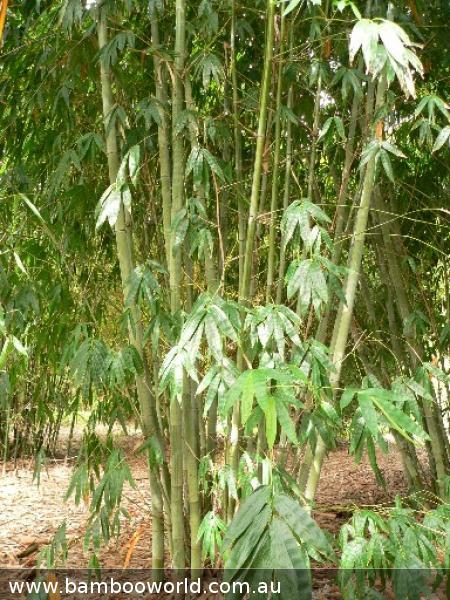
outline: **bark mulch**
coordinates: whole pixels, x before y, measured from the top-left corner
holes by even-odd
[[[41,474],[39,487],[33,480],[33,461],[20,460],[14,470],[12,462],[6,465],[6,474],[0,478],[0,568],[34,567],[37,552],[49,542],[62,522],[66,521],[69,552],[67,567],[80,568],[87,566],[87,557],[83,551],[83,537],[89,513],[87,506],[82,503],[76,508],[72,499],[64,500],[72,471],[73,459],[48,459],[46,467]],[[388,455],[379,455],[379,464],[388,484],[385,489],[378,485],[366,457],[358,466],[345,447],[338,447],[327,459],[319,486],[315,516],[320,526],[336,534],[342,525],[351,515],[351,508],[355,506],[370,506],[391,503],[396,495],[406,493],[400,458],[395,448],[391,448]],[[123,520],[121,534],[117,543],[112,543],[101,552],[101,563],[104,568],[149,568],[151,563],[151,541],[150,498],[146,462],[142,455],[136,455],[135,450],[140,444],[140,436],[135,434],[127,437],[121,436],[118,441],[125,450],[138,489],[126,488],[123,504],[131,518]],[[330,600],[340,598],[336,587],[326,574],[315,576],[315,600]]]

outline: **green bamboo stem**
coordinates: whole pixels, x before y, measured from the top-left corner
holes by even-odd
[[[394,306],[392,284],[389,274],[385,255],[378,242],[376,245],[377,257],[380,268],[382,279],[386,284],[387,297],[386,300],[386,307],[388,318],[390,336],[392,349],[399,363],[404,363],[406,358],[400,343],[400,334],[398,325],[398,321]],[[420,465],[415,448],[409,442],[405,445],[405,441],[402,437],[397,443],[402,444],[405,448],[405,453],[409,454],[410,458],[405,459],[405,467],[409,470],[411,477],[411,482],[414,489],[423,489],[423,479],[421,473]],[[407,465],[410,461],[412,463],[411,467]]]
[[[397,432],[393,430],[393,434],[402,459],[403,469],[411,491],[418,491],[423,489],[422,479],[420,473],[420,465],[413,445],[408,442]],[[364,351],[360,343],[357,343],[361,337],[359,331],[355,332],[356,327],[354,321],[352,324],[352,333],[355,343],[356,350],[358,351],[365,370],[367,374],[374,373],[384,386],[389,386],[390,382],[389,371],[382,355],[378,372],[376,374],[373,362],[370,358]],[[365,303],[369,321],[373,327],[377,327],[377,318],[371,292],[365,274],[361,272],[361,295]],[[390,280],[382,260],[384,258],[378,250],[377,255],[380,266],[380,272],[382,275],[382,280],[388,287],[390,284]]]
[[[184,404],[183,411],[185,434],[185,447],[184,462],[186,469],[187,488],[188,492],[190,542],[190,564],[192,576],[198,576],[200,570],[202,566],[201,544],[198,540],[198,532],[201,521],[201,509],[199,488],[198,467],[199,458],[198,421],[198,416],[196,399],[195,395],[186,381],[186,386],[189,390],[183,397]]]
[[[275,0],[267,0],[267,29],[266,36],[264,66],[260,99],[260,109],[258,123],[258,127],[256,148],[253,172],[253,178],[247,227],[244,262],[243,275],[239,292],[240,300],[245,303],[249,302],[249,297],[255,236],[258,213],[258,206],[261,184],[261,179],[265,146],[269,99],[271,79],[274,37]]]
[[[274,281],[276,247],[275,243],[278,217],[277,213],[279,201],[279,177],[281,150],[281,141],[282,127],[280,111],[282,102],[283,84],[284,53],[285,49],[286,19],[283,13],[281,20],[279,52],[278,73],[275,114],[274,152],[272,170],[272,181],[269,236],[269,250],[267,270],[266,297],[266,304],[270,303],[272,296],[272,289]]]
[[[368,84],[363,122],[362,125],[362,138],[368,143],[372,134],[370,127],[374,113],[374,100],[376,88],[375,82],[371,80]],[[349,233],[349,229],[352,222],[352,215],[357,205],[356,199],[361,200],[362,188],[363,182],[361,188],[356,191],[354,200],[351,206],[350,214],[348,214],[345,225],[343,229],[341,237],[346,237],[343,235]],[[344,303],[340,302],[335,320],[335,326],[332,333],[332,337],[330,347],[334,347],[336,342],[336,338],[338,331],[338,327],[336,326],[340,321]],[[363,174],[362,181],[364,182],[365,167],[362,172]],[[322,333],[326,335],[326,329],[323,329]]]
[[[312,134],[310,158],[308,167],[307,190],[307,196],[309,200],[313,201],[313,193],[315,181],[315,168],[318,142],[320,127],[320,104],[322,92],[322,75],[320,63],[318,61],[318,73],[316,89],[314,101]],[[327,18],[329,10],[329,0],[327,0],[323,12],[323,13]]]
[[[316,89],[314,98],[313,119],[313,123],[311,135],[311,148],[309,158],[307,180],[307,198],[312,202],[315,183],[315,169],[317,150],[318,141],[320,130],[320,105],[322,90],[322,75],[319,63]],[[301,297],[299,293],[297,299],[296,311],[299,316],[301,316]],[[306,260],[307,252],[307,248],[305,244],[302,253],[302,258]],[[327,1],[326,14],[328,13],[328,3]],[[310,311],[310,317],[312,314]]]
[[[286,211],[289,205],[292,162],[292,124],[290,119],[287,124],[286,135],[286,161],[284,178],[283,211]],[[281,244],[277,286],[276,301],[277,304],[281,304],[283,297],[285,272],[286,268],[286,249],[282,239]],[[291,84],[288,94],[287,107],[292,110],[293,104],[293,87]]]
[[[345,151],[345,158],[334,221],[335,225],[334,229],[333,248],[331,260],[333,264],[339,265],[344,247],[344,234],[348,220],[348,189],[351,171],[355,155],[355,148],[356,132],[361,101],[361,99],[354,93],[352,104],[348,136]],[[320,321],[316,338],[322,343],[326,342],[329,324],[333,311],[333,307],[330,303]],[[373,102],[374,86],[373,82],[369,82],[369,87],[366,108],[366,114],[371,118],[373,114]],[[329,298],[332,294],[331,284],[328,282],[328,288]]]
[[[186,441],[186,447],[185,460],[189,502],[190,536],[191,547],[190,554],[191,569],[193,574],[200,569],[202,564],[201,545],[198,540],[198,531],[201,521],[201,509],[198,474],[198,463],[205,450],[205,430],[203,421],[201,399],[196,396],[194,386],[191,384],[191,393],[185,396],[184,417]],[[205,272],[208,291],[212,294],[217,292],[219,285],[215,268],[210,254],[206,250],[204,256]],[[190,80],[187,76],[184,86],[186,107],[190,110],[195,109]],[[194,124],[190,124],[189,130],[190,141],[192,149],[199,148],[198,132]],[[206,211],[204,185],[194,185],[194,192]],[[203,449],[201,454],[200,447]]]
[[[275,0],[267,0],[265,55],[260,100],[260,107],[252,186],[246,235],[243,268],[239,284],[239,300],[247,304],[250,298],[251,281],[253,262],[253,254],[261,187],[261,179],[265,146],[271,78],[271,73],[274,39]],[[231,423],[231,427],[227,451],[227,460],[233,473],[237,476],[240,458],[239,453],[239,441],[240,417],[239,408],[237,404],[233,408]],[[231,519],[234,513],[235,502],[230,496],[227,503],[227,520]],[[244,363],[242,349],[240,349],[237,358],[238,368],[242,371]],[[238,125],[235,121],[235,131]]]
[[[182,136],[177,131],[178,119],[184,108],[184,76],[186,27],[185,14],[186,8],[184,0],[176,0],[176,25],[174,73],[174,79],[172,97],[172,156],[173,160],[172,167],[172,191],[171,222],[173,222],[178,213],[184,208],[184,145]],[[181,248],[175,244],[176,231],[171,230],[170,286],[171,296],[171,307],[172,313],[176,313],[181,307],[182,263]]]
[[[169,267],[171,254],[170,248],[171,224],[171,169],[169,139],[169,125],[167,120],[166,109],[168,98],[166,79],[167,71],[158,54],[158,50],[160,46],[159,25],[155,10],[151,19],[151,28],[152,42],[154,49],[153,58],[155,86],[155,95],[156,99],[160,105],[159,109],[160,121],[158,124],[158,142],[160,174],[162,202],[163,226],[166,259],[166,263]]]
[[[364,176],[360,203],[355,221],[351,248],[348,262],[349,272],[345,281],[343,293],[346,301],[341,303],[335,326],[336,333],[334,343],[331,348],[335,370],[331,375],[330,382],[335,392],[339,385],[343,361],[351,324],[359,276],[365,244],[366,229],[367,227],[375,176],[375,156],[368,161]],[[321,470],[326,452],[326,447],[324,442],[319,436],[305,489],[305,497],[309,500],[313,501],[317,488]],[[377,87],[376,110],[383,105],[385,93],[387,86],[384,74],[380,79]]]
[[[320,70],[319,71],[314,101],[313,120],[313,124],[311,140],[311,147],[310,158],[308,168],[307,191],[307,196],[312,202],[313,198],[313,191],[315,176],[315,169],[317,150],[318,139],[320,127],[320,104],[322,89],[322,78]]]
[[[149,462],[149,476],[151,495],[152,525],[152,559],[153,579],[159,581],[163,580],[164,558],[164,504],[162,495],[159,491],[160,485],[157,469],[153,468]]]
[[[239,260],[239,288],[243,280],[246,230],[246,206],[243,191],[241,188],[243,177],[242,138],[241,132],[239,100],[238,79],[238,74],[236,58],[236,4],[235,0],[231,0],[231,21],[230,44],[230,58],[232,93],[233,115],[234,150],[235,164],[235,187],[238,200],[238,238]]]
[[[255,249],[253,253],[249,298],[253,298],[258,287],[259,263],[259,250],[261,243],[261,234],[262,226],[261,219],[258,219],[257,222],[255,234]],[[268,187],[268,171],[264,170],[261,179],[261,184],[260,197],[258,209],[258,216],[263,215],[265,210]],[[268,125],[268,131],[270,131],[270,125]]]
[[[402,320],[406,326],[404,331],[410,356],[412,371],[416,368],[418,361],[422,360],[423,350],[417,340],[414,329],[408,322],[411,311],[404,281],[397,259],[397,255],[393,246],[389,224],[380,216],[384,210],[381,194],[377,188],[375,196],[377,208],[379,212],[379,218],[391,282],[394,288],[397,305]],[[446,463],[446,453],[436,416],[434,412],[436,408],[425,401],[421,403],[426,425],[430,439],[430,444],[438,479],[437,484],[440,495],[445,498],[445,479],[447,474]]]
[[[208,414],[207,423],[206,449],[206,453],[210,455],[213,459],[217,446],[217,431],[218,409],[218,404],[216,398],[212,404]]]
[[[7,394],[5,401],[5,424],[3,446],[3,459],[2,474],[3,478],[6,474],[6,470],[9,450],[9,436],[10,432],[11,412],[11,400]]]
[[[230,228],[230,216],[228,213],[228,206],[232,197],[228,186],[224,186],[221,190],[219,206],[219,210],[218,227],[221,233],[223,252],[219,252],[219,265],[218,270],[220,274],[220,279],[224,288],[225,286],[225,280],[227,264],[228,243]],[[232,160],[232,143],[228,140],[226,140],[222,152],[222,159],[224,164],[230,164]],[[225,114],[229,114],[228,101],[229,88],[226,84],[224,87],[224,93],[226,100],[224,103],[224,110]]]
[[[410,453],[409,443],[396,431],[392,432],[401,458],[404,474],[411,492],[417,492],[423,489],[423,484],[421,478],[417,456]],[[353,320],[351,328],[351,331],[355,346],[356,351],[363,365],[365,371],[367,375],[375,375],[384,385],[388,385],[390,380],[388,372],[385,369],[381,368],[378,373],[375,373],[373,362],[370,357],[365,351],[360,341],[361,337],[361,333],[357,329]]]
[[[205,249],[204,258],[205,272],[207,288],[210,294],[214,294],[218,291],[219,283],[217,273],[211,254]],[[187,76],[185,83],[185,100],[187,109],[190,110],[195,111],[195,105],[192,94],[192,87],[189,79]],[[188,127],[191,148],[195,149],[199,147],[198,135],[198,131],[194,123],[190,122]],[[200,184],[201,185],[194,185],[194,191],[197,198],[205,209],[206,211],[205,198],[205,193],[204,186]]]
[[[171,222],[173,222],[179,211],[184,207],[184,146],[183,139],[176,131],[179,117],[184,107],[184,76],[186,33],[186,5],[185,0],[176,0],[175,13],[176,22],[175,31],[175,45],[174,78],[172,93],[172,156],[173,160]],[[172,565],[175,570],[181,573],[184,569],[186,561],[185,548],[185,536],[183,482],[183,459],[184,447],[183,424],[183,412],[178,398],[173,396],[170,403],[171,484],[172,543],[173,547]],[[169,269],[171,312],[175,315],[181,308],[182,262],[181,249],[175,245],[175,231],[171,230],[171,241]],[[183,396],[187,395],[185,390]]]
[[[107,126],[109,116],[115,104],[112,89],[110,66],[106,61],[100,60],[100,71],[102,98],[103,116],[105,127],[106,145],[110,185],[115,184],[119,168],[120,161],[115,128]],[[117,253],[120,268],[124,300],[128,297],[129,280],[134,268],[134,261],[131,228],[131,220],[122,203],[119,209],[115,229]],[[144,369],[144,375],[136,374],[135,379],[141,415],[143,432],[146,437],[157,434],[156,410],[151,392],[151,384],[148,378],[148,369]],[[153,529],[157,532],[152,539],[152,565],[156,578],[163,565],[160,560],[164,558],[164,535],[158,537],[158,533],[164,530],[162,515],[157,506],[162,504],[160,485],[155,483],[159,475],[151,478],[151,493],[154,500],[155,510],[152,514]],[[143,345],[143,327],[139,307],[135,303],[130,308],[134,326],[129,326],[129,341],[136,349],[145,366],[146,362]],[[107,17],[105,11],[100,9],[97,31],[100,52],[108,43],[108,32]]]

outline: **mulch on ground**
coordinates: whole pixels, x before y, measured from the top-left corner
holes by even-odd
[[[60,525],[65,521],[69,543],[68,568],[78,568],[87,566],[88,557],[83,551],[83,538],[89,514],[88,506],[82,503],[76,507],[72,499],[64,500],[73,468],[73,459],[49,459],[45,469],[41,474],[39,487],[33,480],[33,461],[19,460],[14,470],[12,462],[6,465],[6,474],[0,478],[0,567],[7,568],[31,567],[35,565],[37,552],[49,542]],[[363,458],[361,464],[355,464],[346,447],[340,447],[331,453],[325,464],[318,491],[315,517],[321,526],[336,535],[344,522],[350,518],[352,506],[371,506],[392,503],[396,495],[407,494],[399,455],[395,448],[391,448],[388,455],[379,455],[379,464],[387,483],[385,489],[377,483],[367,459]],[[124,519],[119,540],[104,548],[100,556],[103,568],[149,568],[151,564],[151,524],[150,513],[151,503],[145,458],[134,451],[139,445],[140,437],[137,433],[128,437],[120,436],[118,441],[125,451],[136,483],[136,490],[127,485],[123,501],[130,518]],[[315,600],[340,598],[336,587],[325,574],[323,579],[319,573],[315,579]]]

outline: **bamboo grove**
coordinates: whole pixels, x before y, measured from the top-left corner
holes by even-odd
[[[208,564],[227,567],[235,579],[246,569],[304,568],[320,560],[355,568],[361,555],[376,569],[410,565],[437,566],[442,547],[449,558],[445,533],[450,525],[450,451],[448,435],[450,311],[449,256],[450,8],[444,0],[385,2],[381,0],[193,0],[38,0],[7,5],[2,1],[6,18],[0,61],[1,108],[0,431],[3,461],[33,454],[38,468],[54,450],[62,423],[69,423],[70,439],[82,413],[88,415],[68,495],[77,503],[89,497],[91,514],[85,542],[89,564],[97,567],[100,546],[118,533],[124,517],[120,498],[125,483],[134,484],[122,451],[114,446],[112,427],[141,428],[148,465],[152,525],[151,556],[156,578],[164,566],[198,571]],[[376,452],[387,451],[386,434],[394,437],[412,497],[382,516],[368,511],[363,520],[355,514],[335,541],[319,529],[312,516],[322,467],[338,440],[346,439],[357,462],[366,452],[378,481],[383,484]],[[349,570],[341,585],[349,599],[374,581],[353,579]],[[419,505],[433,527],[423,528],[413,514]],[[99,422],[110,428],[106,441],[95,434]],[[382,548],[379,564],[369,544]],[[401,533],[392,533],[401,520]]]

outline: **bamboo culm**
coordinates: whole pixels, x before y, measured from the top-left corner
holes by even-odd
[[[120,160],[115,127],[108,128],[107,124],[110,113],[114,105],[110,68],[106,61],[100,59],[100,69],[103,115],[105,125],[108,166],[110,184],[115,185],[120,164]],[[128,289],[130,277],[134,269],[134,261],[130,217],[121,202],[115,225],[116,244],[121,276],[124,300],[128,299]],[[159,570],[163,567],[164,547],[164,525],[161,511],[162,501],[158,468],[158,473],[154,473],[150,480],[152,497],[155,510],[152,514],[153,528],[155,532],[152,543],[153,549],[153,560],[152,564],[155,576],[159,578]],[[151,391],[151,383],[148,379],[148,369],[144,369],[144,373],[135,375],[137,392],[141,415],[143,432],[146,437],[157,434],[156,409]],[[129,327],[129,334],[130,344],[135,347],[144,365],[146,361],[143,349],[143,328],[139,308],[134,302],[130,309],[134,325]],[[108,29],[106,12],[102,9],[99,14],[98,25],[98,43],[100,51],[108,44]],[[150,464],[150,469],[155,469],[154,465]]]
[[[366,233],[375,178],[375,156],[368,161],[364,176],[360,203],[355,221],[348,264],[349,272],[345,281],[343,293],[345,298],[345,302],[341,301],[335,324],[335,339],[331,349],[335,371],[331,374],[330,382],[335,393],[339,385],[341,371],[349,334],[363,254],[364,250]],[[316,446],[305,490],[305,497],[309,500],[313,500],[316,492],[322,466],[326,451],[325,442],[319,437]],[[375,109],[377,110],[383,105],[387,84],[384,74],[378,82]]]

